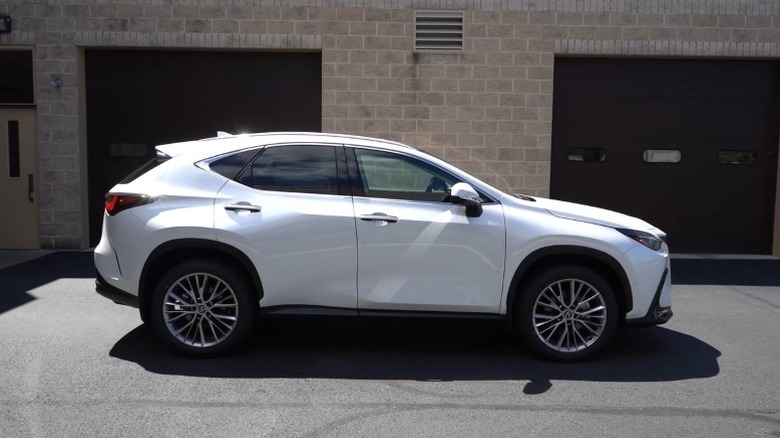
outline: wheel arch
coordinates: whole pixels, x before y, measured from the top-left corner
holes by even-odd
[[[566,264],[578,264],[592,269],[604,277],[613,289],[620,311],[621,321],[633,307],[632,288],[626,272],[615,258],[601,251],[586,247],[561,245],[538,249],[530,254],[523,260],[515,271],[508,290],[507,301],[507,313],[506,317],[511,327],[514,326],[514,309],[523,285],[537,272],[551,266]]]
[[[249,280],[258,301],[263,298],[263,288],[259,274],[248,256],[236,248],[220,242],[202,239],[178,239],[163,243],[152,251],[146,261],[141,272],[138,291],[139,301],[139,310],[143,321],[149,321],[149,310],[151,298],[153,294],[155,281],[169,269],[184,259],[205,258],[213,258],[226,263],[235,268]]]

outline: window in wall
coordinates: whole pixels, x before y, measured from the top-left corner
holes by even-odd
[[[334,195],[338,193],[338,184],[336,164],[336,148],[331,146],[315,146],[291,145],[270,147],[264,150],[253,162],[251,168],[247,169],[239,178],[240,183],[262,190],[324,194],[330,194]]]
[[[644,162],[649,163],[676,163],[680,162],[681,158],[681,153],[679,150],[667,149],[648,149],[643,152],[643,158]]]
[[[601,162],[605,161],[606,155],[605,149],[601,148],[570,148],[567,152],[567,161],[578,162]]]
[[[29,50],[0,50],[0,84],[0,103],[5,104],[34,104],[33,56],[33,52]]]
[[[731,164],[742,165],[751,164],[755,163],[755,152],[746,150],[726,150],[718,152],[718,159],[719,163],[724,164]]]

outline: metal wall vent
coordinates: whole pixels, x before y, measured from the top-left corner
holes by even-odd
[[[464,15],[462,11],[415,11],[415,42],[414,49],[417,51],[459,51],[463,49],[463,27]]]

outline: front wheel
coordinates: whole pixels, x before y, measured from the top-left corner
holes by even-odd
[[[151,323],[160,336],[171,346],[184,353],[197,356],[211,356],[226,353],[245,340],[249,333],[256,317],[258,306],[245,279],[233,269],[216,260],[200,259],[184,262],[173,267],[162,276],[155,289],[151,304]]]
[[[567,361],[580,360],[591,356],[609,343],[616,330],[618,317],[618,308],[613,291],[609,284],[600,274],[586,267],[577,265],[562,265],[545,270],[531,279],[521,291],[520,303],[516,310],[516,329],[521,339],[536,352],[549,359]]]

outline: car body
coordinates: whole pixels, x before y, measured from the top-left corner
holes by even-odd
[[[662,324],[672,316],[669,253],[664,232],[639,219],[607,210],[566,202],[505,193],[452,165],[412,147],[390,141],[347,135],[311,133],[263,133],[221,137],[157,146],[158,157],[112,188],[107,196],[101,240],[95,250],[97,291],[116,302],[139,307],[141,314],[173,348],[194,355],[222,354],[246,340],[253,322],[263,313],[482,317],[505,319],[522,343],[549,359],[580,360],[604,348],[619,326],[630,324]]]

